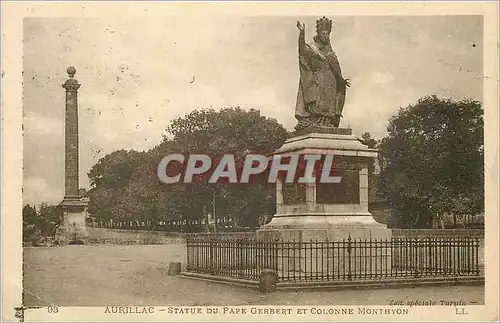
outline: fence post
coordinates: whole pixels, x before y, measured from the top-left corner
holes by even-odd
[[[475,267],[476,275],[479,276],[480,274],[479,256],[479,247],[480,243],[479,238],[475,238],[474,244],[475,260]]]
[[[190,252],[192,248],[190,244],[190,237],[188,236],[186,236],[186,242],[187,258],[186,271],[190,271],[190,267],[191,261]]]
[[[427,253],[426,268],[426,272],[432,272],[434,264],[433,265],[432,247],[433,239],[430,237],[428,237],[427,242]]]
[[[209,240],[209,259],[210,273],[213,274],[215,273],[214,268],[214,259],[213,255],[214,251],[214,244],[215,240],[210,237]]]
[[[351,242],[351,238],[350,233],[347,240],[348,244],[347,242],[348,264],[348,280],[352,280],[351,265],[351,247],[352,249]]]
[[[453,267],[453,250],[452,245],[450,240],[448,238],[448,275],[451,275],[453,272],[452,265]]]
[[[238,278],[242,277],[243,274],[244,276],[247,272],[247,267],[245,266],[244,259],[244,251],[246,252],[247,249],[243,241],[244,237],[242,238],[237,240],[236,243],[236,255],[235,260],[237,268],[237,272]]]
[[[274,244],[272,244],[273,255],[271,259],[273,262],[273,269],[277,272],[278,276],[278,280],[279,278],[280,277],[284,277],[281,275],[283,274],[279,272],[279,258],[278,260],[279,254],[279,249],[280,247],[278,238],[275,238]]]
[[[421,252],[422,242],[423,240],[419,238],[414,238],[414,243],[413,250],[415,257],[414,256],[415,266],[415,270],[414,277],[416,278],[420,277],[421,257]]]

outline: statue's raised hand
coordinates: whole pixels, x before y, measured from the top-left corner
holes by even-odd
[[[297,27],[302,33],[305,29],[305,24],[301,23],[299,22],[301,21],[297,21]]]

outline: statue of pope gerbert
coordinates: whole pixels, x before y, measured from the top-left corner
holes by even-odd
[[[297,27],[299,31],[298,49],[299,53],[300,80],[299,85],[295,115],[298,122],[296,129],[300,129],[309,126],[339,127],[346,95],[346,88],[350,86],[349,80],[342,77],[340,65],[330,43],[330,35],[332,27],[332,22],[328,18],[324,17],[316,22],[316,28],[317,34],[314,38],[314,43],[310,44],[306,44],[305,39],[305,25],[297,21]]]

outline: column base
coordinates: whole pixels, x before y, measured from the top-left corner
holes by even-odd
[[[62,223],[56,231],[56,239],[60,245],[73,244],[85,244],[88,238],[88,234],[86,226],[86,219],[87,215],[85,211],[88,202],[82,200],[77,196],[65,196],[60,205],[62,209],[63,216]]]
[[[270,223],[262,226],[257,231],[257,239],[269,239],[273,240],[277,239],[285,241],[308,241],[312,240],[325,241],[332,241],[350,237],[353,239],[390,239],[392,236],[392,230],[387,228],[386,225],[376,222],[371,215],[338,215],[326,214],[322,215],[316,214],[307,215],[307,214],[291,216],[275,216]]]
[[[392,260],[392,249],[391,245],[392,231],[382,224],[378,223],[370,216],[363,216],[302,215],[298,216],[277,216],[267,225],[263,226],[255,233],[258,240],[277,243],[275,249],[269,252],[264,251],[259,254],[262,263],[270,263],[269,267],[277,272],[282,279],[289,280],[306,280],[312,277],[327,278],[342,280],[348,280],[354,277],[375,277],[380,274],[391,272]]]

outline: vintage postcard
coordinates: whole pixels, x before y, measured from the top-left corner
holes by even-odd
[[[498,3],[494,1],[436,2],[14,2],[2,2],[2,320],[11,322],[128,321],[498,321]]]

